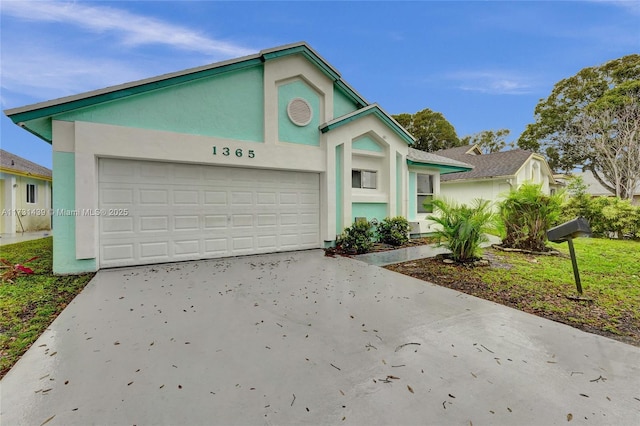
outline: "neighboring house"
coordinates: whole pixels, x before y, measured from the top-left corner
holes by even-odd
[[[27,232],[51,229],[51,206],[52,174],[51,170],[6,151],[0,149],[0,233],[10,234],[18,232]]]
[[[577,172],[570,175],[557,175],[555,180],[568,184],[572,176],[581,176],[584,183],[588,187],[586,191],[589,194],[594,197],[602,196],[613,197],[616,195],[608,190],[598,182],[591,171],[588,170],[583,172]],[[640,205],[640,183],[635,192],[631,203],[635,205]]]
[[[304,42],[262,51],[258,54],[6,111],[12,121],[53,145],[54,197],[54,273],[76,273],[110,267],[325,247],[334,243],[337,236],[358,217],[380,220],[388,216],[403,216],[418,220],[419,200],[439,193],[440,174],[472,169],[465,164],[432,154],[423,155],[408,149],[415,139],[378,105],[369,103],[346,82],[334,68]]]
[[[487,154],[483,154],[477,145],[471,145],[436,151],[435,154],[473,165],[473,169],[469,171],[449,174],[441,176],[441,197],[467,204],[478,198],[498,202],[504,194],[516,189],[525,182],[540,184],[543,192],[547,194],[553,193],[558,186],[544,157],[535,153],[518,149]]]

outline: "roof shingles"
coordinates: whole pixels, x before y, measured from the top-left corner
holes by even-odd
[[[441,177],[441,181],[453,181],[467,179],[477,179],[512,176],[516,174],[525,163],[533,154],[532,152],[519,149],[508,151],[480,155],[466,154],[470,149],[469,145],[445,150],[436,151],[435,154],[455,160],[464,162],[473,165],[474,169],[470,171],[448,174]]]
[[[14,171],[23,174],[33,175],[35,177],[43,177],[51,179],[52,175],[52,171],[51,170],[16,155],[0,149],[0,167],[4,170],[9,172]]]

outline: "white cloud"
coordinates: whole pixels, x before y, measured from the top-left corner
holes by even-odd
[[[232,43],[213,39],[191,29],[150,17],[134,14],[124,10],[111,7],[90,5],[84,3],[49,1],[3,1],[1,5],[2,14],[22,20],[36,22],[54,22],[79,27],[92,32],[101,33],[109,32],[120,38],[123,45],[136,46],[154,44],[166,45],[181,50],[197,52],[209,55],[227,58],[242,56],[252,53],[254,51]]]
[[[19,94],[20,102],[35,101],[55,98],[148,77],[149,73],[133,67],[124,61],[112,58],[80,57],[48,49],[30,49],[28,55],[24,53],[26,49],[21,49],[14,46],[3,46],[2,63],[2,88],[3,92],[2,103],[3,107],[13,104],[12,100],[14,96],[7,92]]]
[[[0,10],[3,22],[1,74],[2,93],[0,103],[3,108],[65,96],[149,77],[224,59],[247,55],[254,51],[236,44],[213,39],[193,29],[121,9],[88,3],[49,1],[0,1]],[[146,54],[148,47],[159,47],[170,51],[171,61],[162,60],[159,56]],[[96,34],[95,40],[89,37]]]
[[[511,72],[505,71],[481,71],[461,71],[450,73],[444,78],[456,82],[458,88],[462,90],[491,94],[504,95],[519,95],[532,93],[535,89],[535,83],[531,78]]]

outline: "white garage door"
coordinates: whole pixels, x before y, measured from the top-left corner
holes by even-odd
[[[309,173],[114,159],[100,159],[99,166],[100,247],[100,267],[109,267],[145,264],[304,249],[320,247],[319,228],[319,174]]]

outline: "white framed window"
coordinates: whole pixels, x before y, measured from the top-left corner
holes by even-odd
[[[432,203],[434,196],[434,176],[430,174],[417,173],[417,209],[418,213],[433,213],[433,208]]]
[[[353,169],[352,172],[352,188],[377,189],[377,171],[369,171],[365,170]]]
[[[26,202],[31,204],[35,204],[37,201],[37,186],[34,184],[27,184],[26,187]]]

